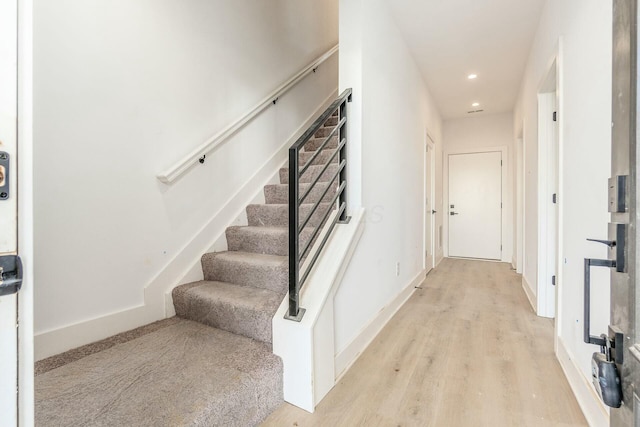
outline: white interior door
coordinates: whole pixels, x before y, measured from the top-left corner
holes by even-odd
[[[557,112],[557,91],[538,93],[538,244],[537,285],[537,315],[543,317],[554,318],[556,314],[556,286],[559,267],[558,263],[559,245],[559,217],[558,198],[559,182],[559,132]],[[556,89],[556,71],[555,62],[546,79],[545,86]]]
[[[0,257],[17,254],[17,99],[17,0],[0,1]],[[9,282],[7,272],[2,269],[0,279],[0,426],[17,426],[18,372],[17,294],[5,294],[6,286]]]
[[[426,144],[425,158],[424,197],[425,201],[424,228],[424,247],[425,261],[424,263],[426,271],[428,272],[434,267],[434,254],[433,225],[435,210],[433,186],[433,163],[434,159],[432,146],[430,144]]]
[[[502,249],[502,152],[487,152],[485,153],[453,154],[449,155],[448,163],[449,177],[449,207],[448,211],[449,225],[449,256],[458,257],[500,260]]]

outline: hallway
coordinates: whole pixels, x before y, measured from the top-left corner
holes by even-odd
[[[553,352],[553,322],[534,315],[521,286],[521,279],[507,264],[465,260],[445,259],[429,276],[317,408],[313,415],[285,403],[266,420],[263,426],[321,426],[325,425],[356,426],[583,426],[587,424]]]

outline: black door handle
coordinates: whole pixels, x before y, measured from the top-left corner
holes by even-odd
[[[454,212],[450,212],[451,217],[452,216],[457,215],[460,213]]]
[[[584,261],[584,301],[583,299],[584,309],[583,334],[584,342],[588,344],[594,344],[602,347],[606,347],[606,341],[600,337],[592,336],[590,333],[590,290],[591,286],[590,273],[591,267],[603,267],[614,268],[616,265],[615,261],[611,260],[595,259],[585,258]]]
[[[591,239],[585,239],[588,241],[600,243],[604,244],[609,247],[612,248],[616,246],[616,241],[610,240]]]
[[[432,210],[432,214],[436,214],[438,212],[436,210]]]

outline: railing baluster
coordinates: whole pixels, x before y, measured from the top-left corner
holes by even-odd
[[[289,299],[289,308],[284,318],[300,322],[306,309],[300,307],[300,290],[333,230],[337,223],[348,223],[346,198],[347,184],[346,164],[347,160],[347,103],[351,101],[351,89],[347,89],[311,126],[296,142],[289,150]],[[331,205],[337,205],[338,211],[321,241],[317,250],[312,256],[301,279],[300,274],[300,266],[301,258],[305,257],[310,249],[315,238],[319,235],[320,227],[324,225],[333,208],[328,209],[318,227],[313,233],[302,254],[300,252],[300,233],[314,214],[338,176],[339,180],[337,193],[332,199]],[[300,177],[307,170],[336,133],[339,133],[339,142],[336,153],[330,157],[318,176],[314,179],[300,200]],[[301,228],[300,223],[300,205],[311,192],[331,163],[335,158],[339,154],[338,170],[319,200],[315,203]],[[305,145],[336,111],[338,114],[338,123],[335,129],[331,131],[305,166],[300,170],[299,156],[300,152]]]
[[[300,316],[299,297],[299,213],[299,204],[298,200],[299,188],[298,165],[299,165],[299,147],[292,147],[289,151],[289,302],[288,319],[295,320]]]
[[[347,106],[347,101],[351,102],[351,95],[348,95],[347,100],[341,104],[340,109],[340,115],[339,113],[340,120],[346,120],[340,131],[340,141],[347,141],[342,147],[340,151],[340,163],[347,162],[347,146],[348,140],[347,131],[348,127]],[[340,196],[339,207],[344,204],[345,208],[342,212],[339,221],[341,223],[348,223],[350,219],[347,212],[347,198],[348,186],[346,186]],[[341,182],[347,183],[347,169],[346,167],[342,169],[340,179]]]

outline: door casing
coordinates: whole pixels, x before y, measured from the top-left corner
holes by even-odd
[[[436,216],[431,211],[436,209],[435,198],[435,143],[429,133],[425,130],[424,177],[424,192],[423,207],[424,211],[423,220],[424,224],[423,241],[423,252],[425,256],[423,267],[428,273],[431,269],[435,267],[436,260],[435,247],[436,249],[435,238],[435,220]],[[430,239],[427,239],[427,230],[429,230]],[[427,198],[429,202],[427,207]]]
[[[562,115],[560,110],[559,63],[558,55],[554,55],[545,77],[539,86],[538,93],[538,232],[537,303],[536,311],[539,317],[556,318],[557,296],[557,290],[560,282],[561,250],[561,220],[560,209],[562,198],[560,191],[561,169],[561,137],[560,126]],[[552,276],[556,276],[556,286],[552,282]],[[556,193],[556,204],[551,200]],[[556,121],[552,120],[555,112]]]

